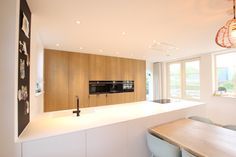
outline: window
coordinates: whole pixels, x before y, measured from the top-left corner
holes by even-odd
[[[185,95],[186,97],[199,99],[200,97],[200,68],[199,61],[197,60],[195,61],[193,61],[185,62]]]
[[[179,63],[174,63],[169,65],[169,77],[170,85],[169,83],[170,89],[170,95],[171,97],[180,98],[181,96],[181,64]]]
[[[222,54],[216,55],[216,77],[216,94],[219,95],[236,96],[236,57],[236,53],[224,53],[226,54]]]
[[[197,59],[198,60],[179,61],[181,62],[169,63],[168,66],[168,88],[169,97],[174,98],[182,98],[199,99],[200,97],[200,61]]]

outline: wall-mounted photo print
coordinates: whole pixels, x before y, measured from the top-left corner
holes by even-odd
[[[29,107],[30,109],[29,105],[29,101],[26,101],[25,104],[24,114],[26,115],[29,114]]]
[[[22,29],[27,38],[29,38],[29,22],[25,14],[23,13],[22,25],[21,29]]]
[[[28,54],[27,57],[26,64],[28,68],[30,64],[30,56]]]
[[[25,60],[21,59],[20,60],[20,77],[21,79],[25,79]]]
[[[27,86],[21,86],[21,89],[18,90],[18,99],[19,101],[23,100],[27,100],[28,96]]]
[[[19,45],[19,52],[21,53],[25,53],[23,54],[28,55],[27,50],[26,42],[24,41],[22,42],[21,40],[19,43],[20,47]]]

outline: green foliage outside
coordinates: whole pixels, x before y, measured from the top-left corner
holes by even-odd
[[[235,92],[236,86],[236,74],[235,74],[232,80],[225,81],[219,84],[219,88],[223,87],[226,88],[227,91],[225,92],[231,92],[229,93]]]

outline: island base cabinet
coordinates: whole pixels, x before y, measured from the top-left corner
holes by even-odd
[[[64,135],[57,136],[38,140],[26,142],[22,143],[22,157],[86,157],[86,137],[85,132],[78,132],[76,133],[75,133]]]
[[[93,128],[88,129],[83,131],[79,131],[75,133],[69,133],[65,135],[59,135],[54,137],[50,137],[22,143],[22,148],[23,152],[21,157],[146,157],[151,156],[150,152],[147,146],[146,138],[146,134],[149,128],[155,126],[186,117],[189,117],[195,115],[202,116],[204,117],[206,115],[205,110],[205,106],[191,106],[193,107],[180,109],[149,116],[121,122],[117,119],[114,119],[118,121],[108,125],[103,125],[99,127]],[[149,110],[146,111],[150,112]]]
[[[104,127],[92,129],[87,131],[87,157],[127,157],[127,127],[126,123],[118,123],[120,124],[106,126]]]

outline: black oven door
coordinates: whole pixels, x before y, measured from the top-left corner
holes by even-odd
[[[100,94],[107,93],[107,86],[105,82],[95,81],[90,81],[89,84],[89,94]]]
[[[123,85],[122,81],[111,81],[108,85],[107,83],[108,89],[108,93],[119,93],[123,92]]]

